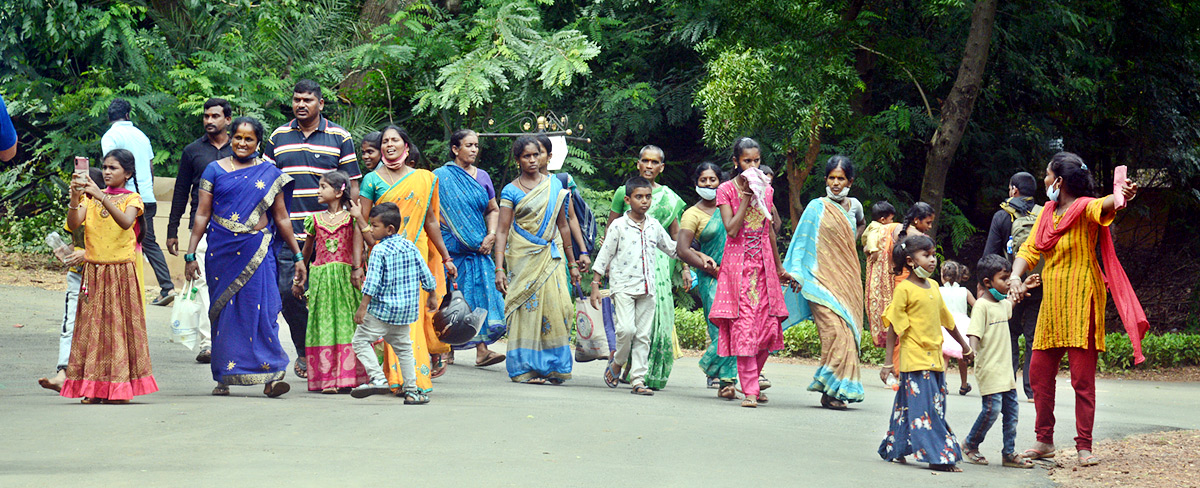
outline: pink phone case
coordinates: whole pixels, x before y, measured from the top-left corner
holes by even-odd
[[[1114,171],[1114,175],[1113,194],[1116,208],[1119,209],[1124,208],[1126,203],[1122,189],[1127,181],[1127,166],[1122,165],[1116,167]]]

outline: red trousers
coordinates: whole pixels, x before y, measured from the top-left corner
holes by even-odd
[[[1033,350],[1029,366],[1030,380],[1032,388],[1036,414],[1035,426],[1036,440],[1040,442],[1053,445],[1055,420],[1054,413],[1056,375],[1064,353],[1068,357],[1071,385],[1075,391],[1076,449],[1081,450],[1092,450],[1092,433],[1095,411],[1095,376],[1097,364],[1098,352],[1094,347],[1089,349],[1077,348],[1054,348],[1042,350]]]

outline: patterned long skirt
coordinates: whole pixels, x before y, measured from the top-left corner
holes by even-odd
[[[945,385],[944,372],[935,371],[900,372],[900,384],[895,399],[887,434],[877,451],[884,460],[895,460],[912,454],[917,461],[933,464],[956,464],[963,457],[959,443],[945,420],[947,391]]]

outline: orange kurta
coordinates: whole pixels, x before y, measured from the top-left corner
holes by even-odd
[[[1107,292],[1096,252],[1099,227],[1111,225],[1116,212],[1102,213],[1104,199],[1091,200],[1075,224],[1064,233],[1054,248],[1042,252],[1034,246],[1037,227],[1020,249],[1017,256],[1027,261],[1031,269],[1044,259],[1042,277],[1043,297],[1034,338],[1033,349],[1040,350],[1064,347],[1089,348],[1089,330],[1094,330],[1095,348],[1099,351],[1105,351],[1105,314]],[[1037,225],[1054,225],[1057,230],[1061,215],[1048,216],[1044,212]]]

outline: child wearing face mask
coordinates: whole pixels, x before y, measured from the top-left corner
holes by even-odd
[[[975,353],[958,330],[935,281],[929,278],[937,264],[933,241],[924,235],[903,238],[893,249],[894,274],[900,274],[903,269],[911,272],[896,286],[892,300],[884,312],[884,323],[888,328],[886,346],[890,352],[898,342],[897,354],[880,371],[881,378],[890,374],[899,376],[899,387],[895,398],[888,431],[877,452],[885,460],[904,463],[906,455],[913,454],[917,461],[929,463],[931,468],[938,471],[961,472],[955,465],[963,456],[956,438],[945,419],[947,390],[945,386],[941,328],[945,327],[964,350],[963,357],[969,361]]]
[[[988,461],[979,453],[978,449],[986,434],[998,417],[1003,416],[1003,434],[1002,461],[1004,467],[1033,468],[1031,461],[1015,453],[1015,440],[1018,417],[1018,404],[1008,325],[1014,303],[1007,296],[1010,287],[1008,283],[1012,267],[1007,259],[997,254],[989,254],[980,259],[976,268],[980,278],[980,288],[986,290],[975,303],[967,333],[973,350],[977,351],[975,373],[982,397],[982,409],[962,447],[965,458],[973,464],[987,465]],[[1040,276],[1032,273],[1025,281],[1026,287],[1032,288],[1040,285]]]

